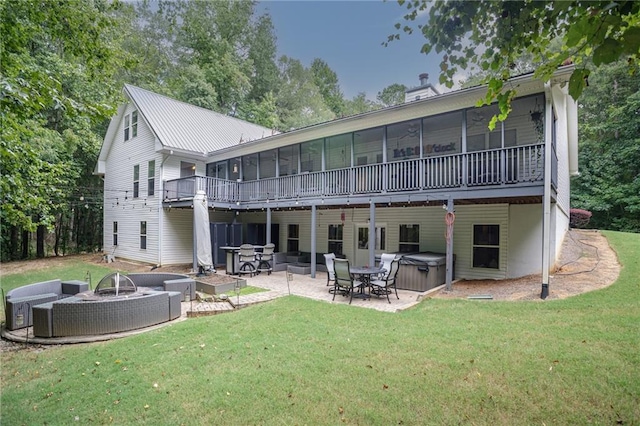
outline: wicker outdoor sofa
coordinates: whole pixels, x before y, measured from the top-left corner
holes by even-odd
[[[139,329],[178,318],[181,314],[180,301],[195,298],[195,281],[185,275],[160,273],[139,273],[127,275],[138,287],[138,293],[133,297],[121,297],[90,300],[72,295],[88,291],[88,284],[76,281],[66,282],[55,280],[23,286],[10,291],[5,298],[7,317],[7,329],[13,330],[33,325],[33,334],[38,337],[57,337],[108,334]]]

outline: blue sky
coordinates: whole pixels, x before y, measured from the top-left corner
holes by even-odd
[[[365,92],[370,99],[375,99],[377,92],[394,83],[404,84],[410,88],[419,85],[418,75],[425,72],[429,74],[429,82],[437,87],[440,56],[435,54],[425,55],[420,53],[424,38],[418,34],[403,36],[386,47],[380,45],[395,31],[394,24],[400,21],[407,10],[395,1],[290,1],[272,0],[259,2],[258,12],[268,11],[272,18],[277,38],[278,56],[286,55],[301,61],[305,66],[309,66],[314,58],[323,59],[337,74],[343,94],[348,98],[352,98],[360,92]]]

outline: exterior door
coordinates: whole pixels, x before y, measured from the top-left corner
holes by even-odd
[[[354,266],[369,266],[369,224],[356,224],[354,245],[355,249],[355,259],[350,263]],[[375,254],[382,254],[386,249],[386,224],[381,224],[377,223],[375,230],[376,239],[375,244]]]

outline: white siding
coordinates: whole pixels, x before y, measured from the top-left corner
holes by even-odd
[[[542,265],[541,261],[542,251],[542,204],[535,204],[533,205],[511,205],[509,208],[509,234],[508,238],[509,244],[507,278],[514,278],[534,274],[540,274]]]
[[[159,258],[158,245],[158,235],[159,199],[161,192],[159,169],[161,158],[154,150],[154,136],[139,114],[138,121],[137,135],[124,142],[124,118],[119,124],[110,148],[105,166],[104,195],[104,221],[103,225],[104,235],[104,250],[118,257],[157,264]],[[156,160],[155,194],[153,197],[147,197],[148,161]],[[140,249],[140,221],[147,221],[147,250]],[[134,165],[139,165],[139,198],[133,199],[133,173]],[[113,248],[112,229],[114,220],[118,222],[118,248]],[[125,108],[123,117],[136,109],[130,104]]]
[[[170,208],[172,209],[163,209],[163,228],[162,261],[163,265],[193,263],[193,210],[188,208],[184,209]]]

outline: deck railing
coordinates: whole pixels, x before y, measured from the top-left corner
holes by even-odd
[[[359,166],[349,168],[299,174],[251,181],[239,182],[209,177],[195,176],[166,181],[164,185],[164,200],[191,199],[197,190],[204,190],[209,199],[227,203],[275,200],[289,200],[306,198],[339,196],[436,190],[443,188],[474,188],[490,185],[516,185],[520,183],[542,182],[544,174],[544,145],[538,144],[468,153]]]

